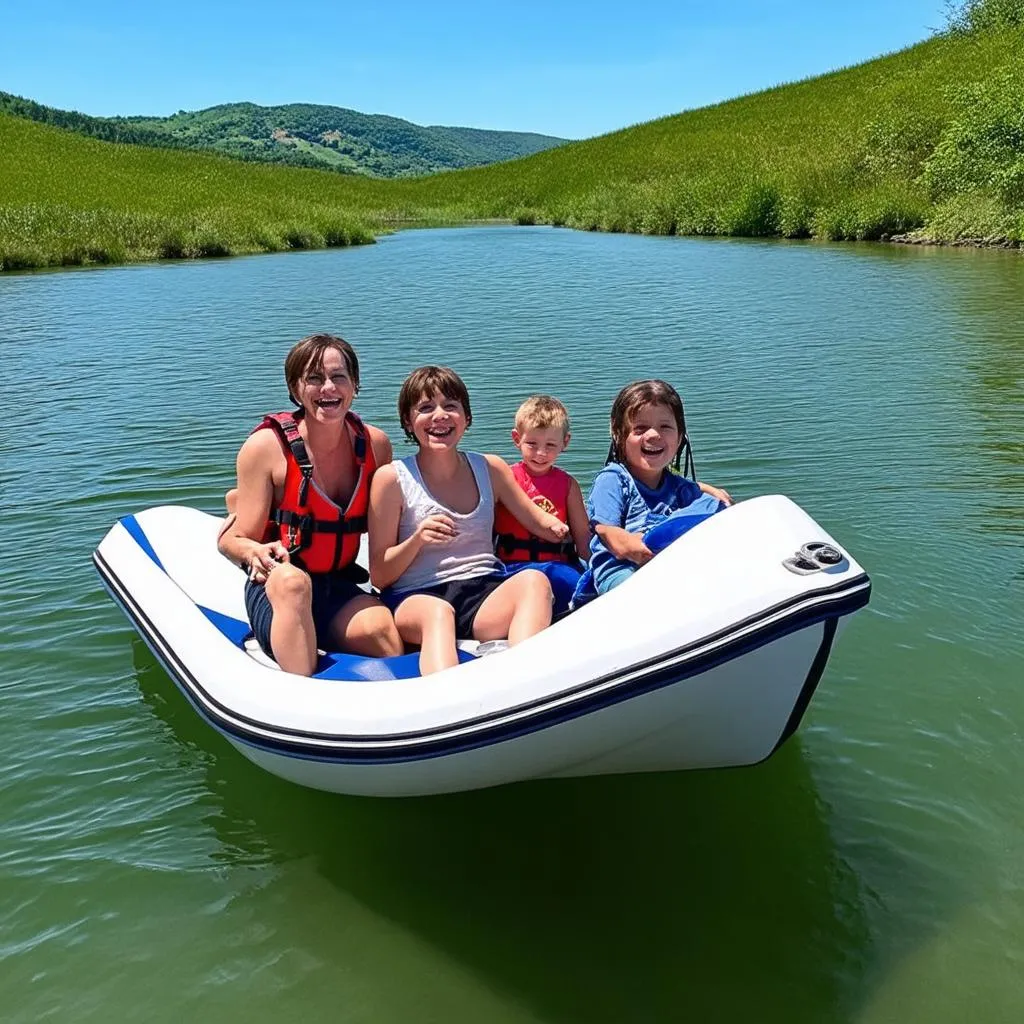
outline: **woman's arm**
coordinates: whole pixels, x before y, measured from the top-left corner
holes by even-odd
[[[403,504],[401,488],[393,464],[386,464],[375,473],[371,486],[368,513],[369,551],[369,570],[372,584],[381,589],[394,583],[410,567],[424,545],[448,543],[456,533],[455,524],[451,518],[440,514],[427,517],[418,524],[416,532],[402,542],[398,543],[398,533]]]
[[[488,454],[484,456],[487,463],[495,499],[505,506],[519,522],[531,532],[544,539],[560,542],[569,535],[569,527],[554,516],[542,510],[529,499],[516,481],[509,466],[498,456]]]
[[[569,530],[579,558],[585,564],[591,555],[589,549],[591,534],[590,524],[580,486],[574,478],[570,478],[571,482],[567,498],[567,515]]]
[[[268,573],[277,563],[291,561],[287,550],[278,539],[263,544],[262,539],[273,503],[274,489],[273,471],[275,457],[281,454],[279,445],[270,430],[261,430],[249,437],[240,449],[236,462],[237,479],[236,514],[233,522],[229,523],[218,539],[218,548],[227,558],[248,569],[250,577],[264,583]]]

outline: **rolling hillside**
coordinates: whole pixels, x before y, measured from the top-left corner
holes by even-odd
[[[970,31],[955,31],[860,65],[501,164],[421,178],[388,181],[245,163],[193,152],[106,143],[21,119],[0,116],[0,264],[4,269],[165,257],[213,255],[347,244],[404,223],[448,223],[490,218],[600,230],[653,233],[875,239],[908,233],[935,240],[1019,244],[1024,237],[1024,18]],[[1005,5],[1024,11],[1024,0],[999,0]]]

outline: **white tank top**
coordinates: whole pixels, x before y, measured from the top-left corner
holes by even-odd
[[[474,475],[479,495],[477,506],[469,513],[459,513],[445,506],[430,493],[424,482],[414,454],[393,463],[402,494],[403,506],[399,523],[397,543],[401,543],[413,534],[420,523],[429,516],[439,514],[450,516],[456,523],[457,536],[445,545],[424,545],[408,568],[390,587],[395,592],[416,590],[458,580],[463,580],[503,571],[503,565],[493,552],[494,501],[487,462],[482,455],[472,452],[463,452]]]

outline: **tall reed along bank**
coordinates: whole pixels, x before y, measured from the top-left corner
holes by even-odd
[[[356,244],[403,223],[432,224],[494,219],[633,233],[841,239],[888,239],[1020,246],[1024,240],[1024,0],[977,0],[962,7],[946,31],[909,49],[836,72],[659,120],[507,163],[422,178],[386,181],[300,169],[244,163],[218,156],[103,142],[25,120],[0,115],[0,270],[165,258],[212,256]]]

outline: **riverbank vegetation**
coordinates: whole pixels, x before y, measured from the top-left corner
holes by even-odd
[[[24,120],[0,116],[0,265],[3,269],[180,256],[205,256],[355,243],[402,223],[451,223],[494,218],[599,230],[671,234],[769,236],[833,239],[909,238],[949,242],[1021,243],[1024,238],[1024,0],[974,0],[957,9],[948,31],[909,49],[864,64],[502,164],[416,179],[385,181],[245,163],[215,156],[102,142]]]

